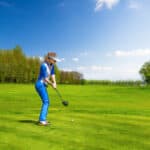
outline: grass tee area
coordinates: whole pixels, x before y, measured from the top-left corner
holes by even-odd
[[[67,108],[61,105],[59,98],[51,87],[48,88],[49,95],[51,100],[51,105],[49,109],[48,119],[51,123],[51,125],[46,127],[39,126],[35,123],[38,119],[41,103],[40,99],[36,92],[35,93],[34,85],[16,84],[0,84],[0,149],[3,150],[72,150],[150,150],[150,88],[146,87],[112,86],[88,85],[58,85],[58,88],[64,99],[68,100],[70,104]]]

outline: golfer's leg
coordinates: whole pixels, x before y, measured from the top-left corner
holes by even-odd
[[[49,100],[45,99],[44,101],[43,99],[43,102],[40,114],[39,120],[42,121],[46,121],[48,110],[49,104]]]
[[[41,121],[45,121],[47,116],[49,104],[49,99],[48,95],[47,90],[44,85],[40,92],[41,98],[43,103],[41,109],[39,120]]]
[[[49,104],[49,99],[46,87],[42,84],[40,83],[42,82],[37,82],[35,86],[36,89],[38,93],[41,98],[42,102],[42,104],[39,120],[41,121],[45,121],[47,116]]]

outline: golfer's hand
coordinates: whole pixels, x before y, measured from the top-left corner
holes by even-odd
[[[55,82],[53,84],[52,82],[52,86],[55,90],[57,87],[57,86]]]

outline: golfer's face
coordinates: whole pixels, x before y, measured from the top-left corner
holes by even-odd
[[[55,60],[51,59],[49,59],[49,62],[53,64],[57,63],[56,62]]]

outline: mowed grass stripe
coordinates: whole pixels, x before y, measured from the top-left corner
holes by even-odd
[[[27,132],[28,127],[27,129],[19,128],[13,129],[15,128],[10,128],[2,127],[4,128],[4,132],[6,133],[5,131],[7,131],[10,136],[10,133],[12,132],[15,132],[15,134],[18,138],[22,138],[27,140],[28,142],[32,139],[36,140],[37,142],[42,140],[43,141],[49,143],[57,144],[57,145],[59,144],[60,145],[66,142],[70,142],[69,141],[75,144],[76,144],[76,147],[79,143],[80,147],[82,145],[86,145],[84,146],[88,145],[89,148],[93,146],[87,144],[83,144],[84,142],[82,144],[82,141],[85,141],[85,137],[84,139],[81,133],[80,134],[78,133],[79,134],[74,134],[74,138],[72,138],[68,139],[68,133],[72,135],[73,134],[69,131],[65,134],[61,135],[61,136],[56,134],[55,131],[51,136],[51,132],[47,132],[47,134],[43,134],[43,130],[42,132],[37,131],[33,132]],[[54,130],[59,130],[59,128],[57,128]],[[55,139],[59,139],[59,141],[58,141]],[[10,132],[9,133],[9,130],[12,131]],[[60,130],[61,132],[63,131],[61,130]],[[96,145],[95,149],[97,147]],[[54,129],[53,127],[52,130]],[[77,136],[78,138],[75,137]],[[11,141],[13,142],[12,139]],[[49,129],[51,129],[50,127]],[[62,141],[61,139],[62,137]],[[95,145],[94,143],[93,145]]]
[[[0,141],[4,138],[3,142],[0,143],[0,149],[19,149],[23,150],[28,149],[65,150],[117,150],[150,150],[149,140],[150,142],[150,131],[149,127],[150,123],[150,110],[149,112],[150,104],[149,98],[150,96],[149,88],[112,86],[100,86],[94,85],[90,86],[62,85],[57,85],[65,100],[66,98],[70,103],[69,107],[65,108],[62,106],[58,97],[55,92],[50,88],[48,88],[51,100],[51,106],[49,110],[48,120],[52,122],[52,125],[45,128],[36,125],[35,123],[38,119],[41,103],[40,99],[34,89],[34,85],[0,84],[0,120],[1,118],[0,127]]]
[[[92,136],[95,140],[95,136],[97,132],[90,132],[90,128],[87,127],[89,126],[87,123],[86,127],[86,129],[84,125],[82,129],[81,126],[81,124],[75,124],[71,122],[71,126],[70,127],[70,122],[66,121],[65,122],[63,121],[67,119],[63,118],[64,119],[60,119],[57,123],[57,120],[54,121],[55,124],[53,125],[52,123],[52,127],[49,128],[52,129],[56,129],[64,133],[65,133],[65,131],[71,136],[73,134],[75,139],[76,139],[77,142],[79,139],[80,143],[82,138],[83,138],[83,142],[86,136],[83,136],[88,133],[88,135]],[[27,124],[28,125],[23,124],[25,125],[25,129],[28,129],[28,127],[32,126]],[[54,139],[56,139],[59,137],[55,137],[54,135]],[[83,122],[80,120],[79,118],[79,122]],[[61,121],[61,126],[59,125],[60,123]],[[75,138],[78,137],[78,139]],[[16,129],[18,129],[17,127]],[[11,131],[13,131],[12,129]],[[14,132],[16,132],[15,130]],[[95,145],[94,143],[93,145]],[[67,135],[66,136],[67,138]]]
[[[109,134],[113,134],[113,133],[111,133],[112,131],[115,131],[115,135],[117,135],[119,131],[119,133],[124,134],[125,137],[125,131],[122,128],[120,128],[120,126],[118,126],[118,124],[115,124],[111,122],[111,124],[109,124],[109,127],[108,124],[105,123],[105,124],[102,125],[102,127],[105,127],[105,130],[104,130],[105,132],[104,133],[106,134],[106,129]],[[111,125],[113,124],[113,125],[115,125],[116,128],[113,127],[113,129]],[[68,130],[68,132],[70,132],[70,129],[68,127],[67,130]],[[133,143],[133,139],[135,139],[132,137],[132,140],[130,142],[132,142]],[[101,135],[103,130],[101,130]],[[81,130],[84,131],[84,128]],[[78,126],[76,126],[76,130]],[[131,136],[129,135],[131,139]],[[61,119],[62,122],[62,119]],[[57,122],[54,122],[57,123]],[[124,139],[121,139],[124,140]],[[100,125],[101,126],[101,124]],[[120,131],[122,131],[120,132]],[[117,121],[118,121],[118,120]],[[57,125],[57,124],[56,125]],[[86,126],[87,127],[87,126]],[[58,129],[58,128],[57,129]],[[129,129],[130,130],[130,129]],[[110,131],[111,131],[111,132]],[[80,132],[81,133],[81,132]],[[128,134],[128,133],[127,134]],[[120,136],[120,135],[119,135]],[[139,136],[139,135],[138,136]],[[104,138],[104,137],[103,137]],[[105,137],[106,138],[106,137]],[[128,137],[127,137],[128,138]],[[127,141],[127,140],[126,140]],[[120,143],[121,143],[121,142]],[[138,144],[138,143],[137,144]]]

